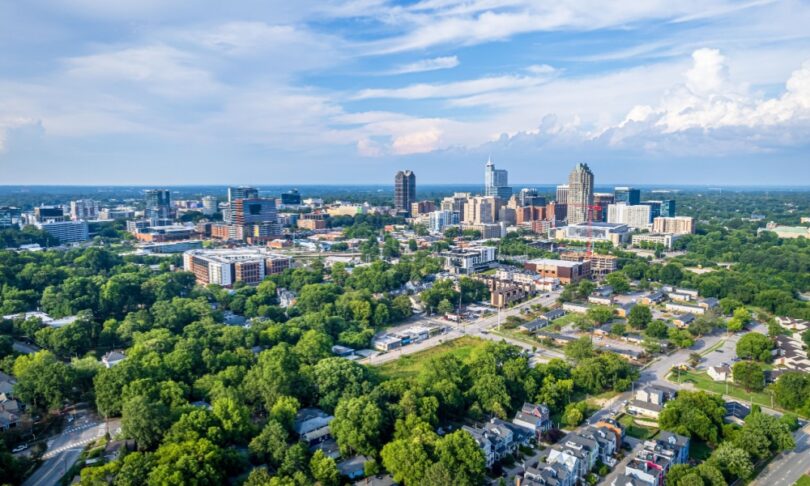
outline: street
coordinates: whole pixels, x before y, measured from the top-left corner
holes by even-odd
[[[793,450],[783,453],[772,460],[769,464],[752,483],[755,486],[791,486],[804,474],[810,474],[810,441],[808,434],[810,431],[810,425],[797,431],[794,435],[796,446]]]
[[[103,436],[107,428],[103,422],[99,422],[94,416],[88,414],[76,419],[73,425],[60,434],[48,440],[48,447],[43,457],[43,463],[22,485],[27,486],[49,486],[57,484],[64,474],[69,470],[79,457],[82,451],[87,444]],[[112,435],[119,427],[119,420],[110,420],[109,429]]]

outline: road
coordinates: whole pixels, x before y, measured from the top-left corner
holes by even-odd
[[[424,316],[414,319],[408,326],[418,325],[431,326],[435,325],[450,326],[450,330],[445,333],[398,349],[390,352],[378,355],[359,361],[364,364],[379,365],[398,359],[403,356],[417,353],[459,338],[465,335],[495,341],[505,341],[532,352],[533,346],[525,342],[489,333],[489,330],[497,326],[499,321],[498,313],[471,322],[453,323],[430,316]],[[539,296],[519,304],[509,309],[500,312],[500,321],[503,322],[508,316],[519,315],[521,310],[532,305],[539,304],[545,306],[549,306],[555,303],[561,291],[555,291],[548,294]],[[562,353],[537,347],[537,355],[532,362],[547,361],[554,357],[563,357]]]
[[[30,354],[38,352],[41,348],[37,346],[32,344],[28,344],[21,341],[15,340],[12,346],[14,351],[23,354]]]
[[[807,437],[810,432],[810,426],[805,427],[794,434],[796,445],[795,449],[781,454],[771,461],[769,464],[752,483],[755,486],[791,486],[804,474],[810,474],[810,439]]]
[[[78,459],[82,451],[87,444],[103,436],[106,430],[105,424],[97,420],[94,416],[86,415],[75,421],[73,425],[48,441],[48,447],[43,457],[43,463],[23,484],[23,486],[49,486],[56,485],[62,477],[73,465]],[[119,426],[118,422],[110,420],[109,429],[112,435]]]

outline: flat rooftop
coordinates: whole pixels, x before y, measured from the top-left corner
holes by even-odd
[[[539,259],[533,259],[526,262],[527,264],[540,265],[555,266],[572,268],[577,266],[582,265],[582,262],[571,261],[554,259],[541,258]]]

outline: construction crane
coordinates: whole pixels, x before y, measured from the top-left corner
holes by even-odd
[[[580,208],[586,208],[587,210],[586,217],[587,231],[586,254],[587,258],[591,260],[593,253],[592,249],[593,247],[593,235],[592,224],[594,221],[596,214],[601,214],[603,207],[598,205],[568,204],[569,211],[571,207]]]

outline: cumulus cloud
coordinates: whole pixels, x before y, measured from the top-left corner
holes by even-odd
[[[810,121],[810,61],[806,62],[790,76],[785,85],[785,92],[778,97],[764,98],[755,93],[744,83],[734,83],[729,76],[729,67],[726,59],[718,50],[703,48],[695,51],[692,56],[693,65],[685,74],[685,82],[674,87],[666,93],[657,106],[639,105],[632,108],[620,127],[635,123],[640,123],[664,133],[674,133],[692,129],[711,130],[726,127],[767,127],[782,124]]]

